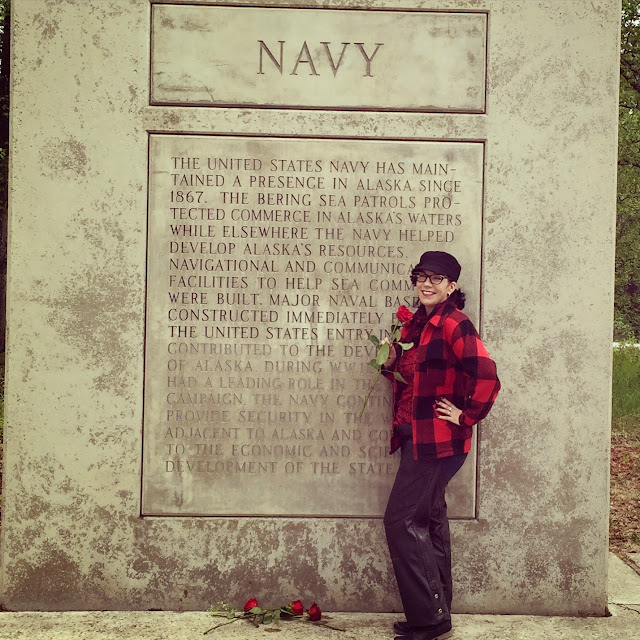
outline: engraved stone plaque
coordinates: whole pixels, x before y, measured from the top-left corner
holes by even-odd
[[[153,4],[152,11],[151,67],[151,104],[230,106],[270,106],[304,108],[398,110],[441,112],[484,113],[485,101],[487,13],[242,7]]]
[[[446,250],[458,256],[464,270],[459,284],[468,294],[467,313],[478,324],[481,253],[483,143],[152,134],[150,144],[143,490],[144,515],[240,515],[381,517],[399,458],[388,454],[391,417],[390,382],[380,378],[362,415],[360,410],[377,374],[368,364],[376,351],[367,334],[386,335],[399,305],[416,306],[409,272],[424,250]],[[452,516],[474,517],[475,461],[472,455],[450,491]]]

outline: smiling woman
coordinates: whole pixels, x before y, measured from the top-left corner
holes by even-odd
[[[450,631],[452,594],[451,555],[445,491],[448,483],[462,466],[470,449],[473,426],[489,412],[500,388],[495,364],[486,351],[471,321],[462,313],[465,297],[456,285],[462,269],[457,260],[447,252],[429,251],[422,255],[410,276],[419,301],[417,312],[398,315],[401,321],[406,320],[401,332],[401,342],[394,343],[384,365],[394,385],[394,404],[391,451],[401,449],[401,461],[384,516],[384,524],[391,557],[407,621],[396,622],[394,629],[408,640],[433,640]]]

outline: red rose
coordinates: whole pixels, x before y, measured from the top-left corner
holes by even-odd
[[[404,324],[410,321],[413,317],[413,313],[405,306],[400,306],[396,314],[398,319]]]
[[[311,606],[308,611],[309,621],[317,621],[321,619],[322,615],[321,610],[315,602]]]
[[[244,611],[247,612],[251,610],[253,608],[258,606],[258,602],[255,598],[251,598],[245,603],[244,607]]]
[[[304,611],[304,607],[302,602],[299,600],[294,601],[296,602],[291,602],[290,604],[291,612],[295,615],[303,615]]]

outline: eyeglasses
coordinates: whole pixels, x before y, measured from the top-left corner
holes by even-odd
[[[418,283],[422,283],[428,281],[432,284],[439,285],[447,276],[432,274],[434,275],[428,275],[425,273],[419,273],[416,280]]]

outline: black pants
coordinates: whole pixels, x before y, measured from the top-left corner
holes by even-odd
[[[452,597],[450,538],[445,497],[446,486],[465,461],[466,454],[437,459],[414,460],[410,425],[404,425],[398,429],[404,437],[401,448],[401,461],[384,516],[384,522],[389,550],[406,618],[410,626],[430,626],[439,624],[449,619]]]

